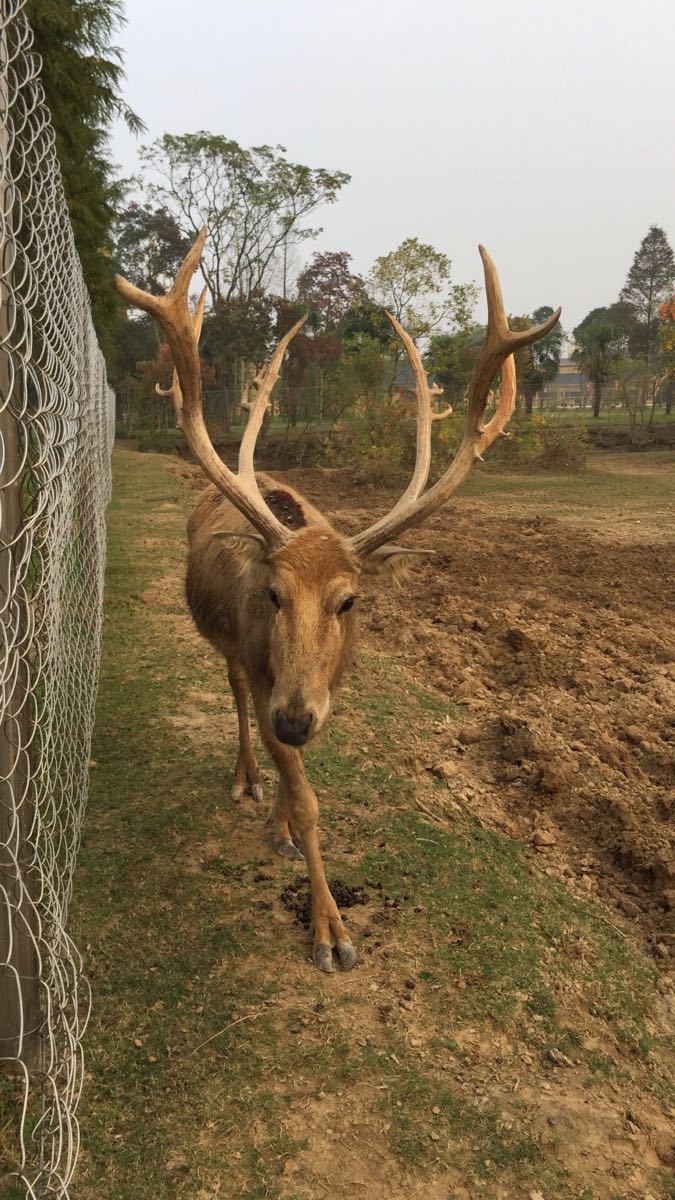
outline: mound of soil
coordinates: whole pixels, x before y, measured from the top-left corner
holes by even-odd
[[[361,630],[372,647],[398,659],[421,680],[441,691],[464,710],[464,721],[438,735],[437,760],[461,760],[462,779],[471,783],[471,805],[479,815],[530,841],[549,871],[576,878],[583,890],[602,894],[626,914],[641,921],[655,957],[665,966],[674,950],[675,852],[673,847],[675,690],[675,650],[671,612],[675,552],[671,545],[614,543],[544,515],[503,517],[485,502],[459,498],[451,508],[424,525],[424,544],[436,552],[395,589],[374,585],[361,597]],[[384,512],[385,502],[372,491],[365,510],[363,492],[343,472],[338,479],[314,470],[289,472],[289,478],[345,530],[352,533]]]

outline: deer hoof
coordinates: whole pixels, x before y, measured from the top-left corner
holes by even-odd
[[[292,861],[303,860],[304,856],[299,848],[289,839],[275,840],[274,847],[277,853],[283,857]]]
[[[327,973],[333,973],[335,969],[333,964],[332,947],[327,943],[319,943],[313,947],[313,963],[315,967]]]
[[[355,965],[357,961],[357,953],[353,944],[349,939],[338,943],[337,950],[342,969],[346,971],[352,969]]]
[[[247,782],[235,781],[231,789],[230,794],[232,800],[237,803],[241,802],[245,794],[250,794],[255,801],[262,801],[263,797],[263,789],[262,785],[258,784],[251,785]]]

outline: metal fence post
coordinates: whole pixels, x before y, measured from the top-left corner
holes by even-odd
[[[30,781],[29,756],[32,723],[27,661],[27,601],[17,568],[26,551],[23,515],[22,490],[25,450],[14,403],[15,367],[10,350],[16,314],[10,286],[15,248],[12,235],[14,215],[14,193],[9,166],[11,148],[6,117],[8,113],[8,50],[5,30],[0,31],[0,638],[0,1022],[0,1058],[17,1057],[29,1070],[40,1066],[40,996],[37,915],[31,900],[35,887],[34,805]]]

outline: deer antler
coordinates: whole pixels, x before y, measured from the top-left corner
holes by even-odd
[[[243,480],[255,480],[253,457],[257,439],[266,412],[270,406],[270,397],[279,374],[283,359],[289,344],[307,320],[309,314],[305,313],[284,336],[278,344],[270,360],[256,375],[251,384],[258,388],[254,400],[247,399],[245,406],[250,415],[241,440],[238,459],[238,477]]]
[[[252,468],[252,458],[255,439],[262,420],[262,414],[247,442],[243,476],[236,475],[221,461],[211,442],[203,419],[201,377],[196,329],[190,314],[188,302],[188,289],[202,253],[208,229],[203,227],[179,269],[173,285],[168,294],[160,297],[144,292],[119,275],[114,278],[117,289],[126,302],[145,311],[158,322],[166,335],[173,357],[183,400],[183,428],[192,452],[207,476],[271,546],[280,546],[292,536],[265,504],[258,488]],[[273,357],[277,374],[283,357],[283,349],[277,360],[277,352]],[[283,340],[285,349],[298,326]]]
[[[181,429],[183,425],[182,415],[183,405],[183,398],[177,371],[174,365],[171,388],[163,389],[157,382],[155,386],[155,393],[162,398],[171,399],[173,404],[176,422],[176,428]],[[199,343],[208,288],[204,286],[193,315],[193,329],[197,345]]]
[[[469,474],[475,462],[503,431],[515,407],[515,366],[513,355],[516,350],[546,336],[558,321],[561,310],[557,311],[542,324],[523,331],[510,332],[504,307],[499,279],[493,262],[485,248],[480,245],[479,250],[483,261],[488,308],[487,334],[472,375],[467,398],[467,421],[463,438],[455,458],[439,481],[425,495],[420,495],[428,476],[430,452],[430,425],[422,438],[418,416],[417,458],[414,474],[408,489],[390,512],[366,530],[350,539],[351,548],[361,555],[367,555],[408,528],[419,524],[444,504]],[[501,367],[502,373],[501,396],[494,415],[486,426],[483,421],[491,385]],[[418,393],[418,413],[423,410]]]
[[[432,424],[449,416],[453,411],[451,405],[439,413],[433,411],[433,398],[443,394],[443,389],[434,384],[430,386],[428,382],[428,374],[423,367],[420,355],[413,340],[393,315],[387,312],[387,316],[404,346],[416,380],[417,417],[416,428],[417,444],[415,468],[410,482],[406,490],[399,499],[392,512],[397,512],[410,501],[418,498],[426,486],[431,463],[431,442]]]

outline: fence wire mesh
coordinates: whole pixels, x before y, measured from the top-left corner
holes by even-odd
[[[109,495],[114,413],[65,202],[49,118],[22,0],[0,0],[0,1195],[66,1198],[80,1143],[76,1112],[83,1076],[81,1038],[89,1015],[89,993],[79,953],[66,932],[67,912],[85,802],[99,660],[104,559],[104,512]]]

